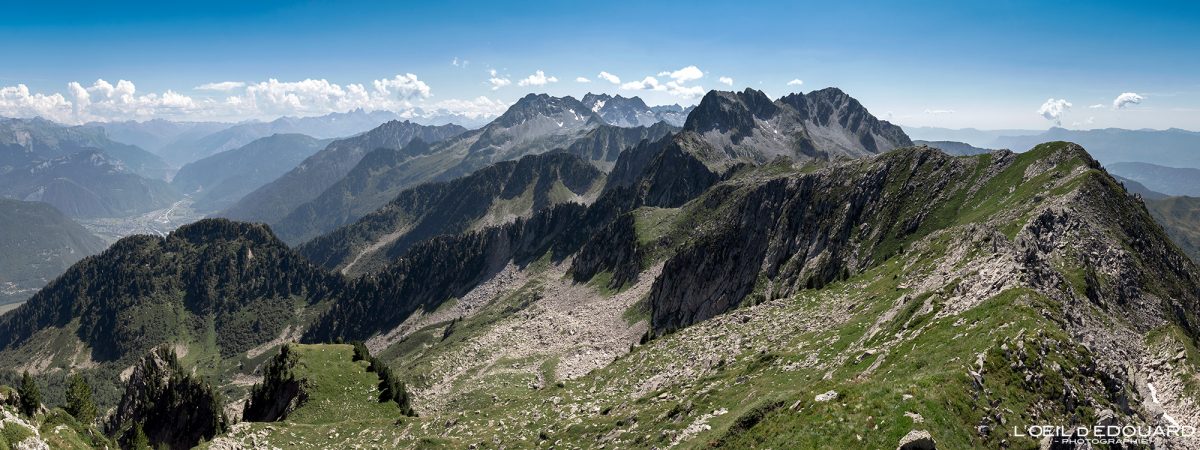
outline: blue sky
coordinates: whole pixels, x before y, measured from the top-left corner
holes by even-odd
[[[454,2],[217,2],[195,6],[148,3],[52,5],[48,2],[13,2],[0,17],[0,37],[8,60],[0,68],[0,115],[45,115],[65,121],[165,118],[231,120],[313,114],[355,106],[406,109],[416,107],[491,114],[528,92],[581,96],[588,91],[641,96],[650,104],[695,103],[703,90],[757,88],[773,96],[837,85],[879,116],[906,125],[986,128],[1045,128],[1056,123],[1075,128],[1200,128],[1200,5],[1184,2],[854,2],[855,6],[813,2],[564,2],[542,3]],[[1113,101],[1123,93],[1136,93],[1141,101],[1113,109]],[[519,80],[543,72],[544,84],[521,85]],[[228,90],[200,90],[198,86],[229,81]],[[601,71],[620,77],[620,84],[599,79]],[[83,105],[71,83],[88,95]],[[1038,114],[1050,98],[1049,114]],[[684,68],[698,67],[700,78]]]

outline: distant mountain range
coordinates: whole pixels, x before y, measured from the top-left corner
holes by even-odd
[[[996,139],[1005,136],[1024,136],[1037,135],[1047,130],[1015,129],[981,130],[973,128],[955,129],[932,127],[917,127],[903,126],[904,131],[914,140],[929,141],[948,141],[965,143],[978,148],[991,148]],[[1019,152],[1022,149],[1011,149]]]
[[[42,161],[57,158],[92,149],[102,151],[115,163],[119,163],[123,170],[151,179],[161,180],[167,178],[171,171],[169,165],[159,157],[139,147],[115,141],[107,137],[103,129],[86,126],[64,126],[41,118],[27,119],[0,119],[0,164],[7,166],[16,166],[33,161]]]
[[[508,223],[564,202],[590,203],[599,194],[605,174],[578,156],[560,151],[526,156],[516,161],[503,161],[452,181],[423,184],[403,191],[387,204],[353,223],[306,243],[298,248],[299,252],[323,267],[350,275],[357,275],[378,271],[405,252],[415,243],[440,235],[460,233]]]
[[[1111,173],[1137,182],[1154,191],[1173,196],[1185,196],[1200,197],[1200,168],[1185,168],[1167,167],[1148,163],[1128,162],[1107,164],[1105,166]],[[1197,147],[1197,157],[1200,158],[1200,147]]]
[[[455,179],[492,164],[559,149],[581,156],[600,168],[610,168],[622,149],[635,145],[643,139],[655,140],[676,130],[669,125],[661,123],[648,127],[623,128],[608,124],[596,113],[574,98],[531,94],[518,101],[503,114],[487,125],[439,143],[414,142],[403,148],[382,147],[365,155],[347,175],[310,202],[300,205],[285,217],[272,225],[281,238],[294,245],[351,223],[386,204],[404,189],[426,182]]]
[[[239,220],[273,223],[281,219],[298,206],[315,198],[350,172],[366,154],[380,148],[395,149],[403,148],[415,138],[427,142],[436,142],[456,136],[466,131],[463,127],[455,125],[429,126],[420,125],[407,121],[390,121],[358,136],[333,141],[320,151],[305,159],[298,165],[277,179],[255,190],[218,215]]]
[[[949,154],[959,156],[967,156],[991,152],[993,150],[971,146],[972,145],[966,143],[953,141],[934,141],[914,140],[913,145],[923,145],[937,148]]]
[[[1146,200],[1145,203],[1152,216],[1162,225],[1167,233],[1178,246],[1196,262],[1200,265],[1200,198],[1185,196],[1172,197]]]
[[[106,245],[104,241],[88,232],[81,226],[48,204],[39,202],[27,202],[0,198],[0,274],[0,304],[23,301],[84,257],[99,253]]]
[[[303,134],[320,139],[351,136],[374,128],[385,122],[400,118],[397,114],[387,111],[367,112],[360,109],[342,113],[335,113],[312,117],[284,117],[268,122],[251,122],[225,125],[218,130],[202,135],[191,132],[181,133],[169,142],[157,144],[158,152],[167,161],[180,166],[225,151],[241,147],[257,139],[277,134]],[[162,128],[160,124],[152,121],[141,123],[124,122],[113,126],[121,130],[120,134],[129,136],[135,133],[148,134],[155,129]],[[205,124],[194,127],[208,129],[212,124]]]
[[[99,128],[87,127],[67,127],[39,119],[1,119],[0,124],[0,196],[24,200],[45,202],[71,217],[121,217],[165,207],[178,199],[178,195],[161,177],[166,177],[167,165],[156,156],[137,147],[110,141]]]
[[[596,113],[608,124],[620,127],[650,126],[662,121],[676,127],[682,127],[688,115],[695,106],[683,107],[679,105],[664,105],[651,107],[646,105],[640,97],[622,97],[621,95],[597,94],[587,93],[580,102]]]
[[[1044,131],[1030,130],[991,130],[987,131],[971,129],[956,130],[937,128],[909,127],[905,130],[916,139],[932,141],[938,140],[961,141],[980,148],[1001,148],[1017,150],[1029,148],[1038,143],[1052,141],[1066,141],[1078,143],[1088,149],[1095,158],[1105,165],[1124,162],[1139,162],[1171,167],[1200,169],[1200,132],[1196,132],[1177,129],[1157,130],[1131,130],[1114,128],[1086,130],[1072,130],[1056,127]]]
[[[331,140],[314,138],[301,134],[277,134],[258,139],[236,149],[228,150],[185,165],[172,180],[172,186],[180,192],[191,194],[195,200],[191,208],[203,212],[215,212],[231,206],[246,195],[264,185],[273,181],[297,166],[301,162],[326,146]]]

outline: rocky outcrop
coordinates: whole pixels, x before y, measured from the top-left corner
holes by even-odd
[[[107,433],[114,436],[126,447],[133,440],[137,428],[142,429],[153,447],[163,446],[174,449],[185,449],[193,447],[203,440],[209,440],[229,427],[218,394],[209,386],[198,378],[183,371],[174,353],[165,347],[153,351],[135,365],[119,405],[107,421]]]
[[[243,409],[242,420],[252,422],[271,422],[285,419],[292,412],[306,403],[308,396],[308,381],[303,379],[297,379],[293,371],[298,358],[289,344],[280,347],[280,353],[267,362],[263,370],[263,383],[254,385]]]
[[[913,148],[887,154],[876,160],[838,166],[811,174],[776,178],[745,189],[724,185],[714,188],[732,190],[731,200],[712,216],[713,229],[669,258],[651,294],[654,328],[659,334],[700,321],[735,307],[757,287],[767,298],[783,297],[799,289],[820,287],[834,280],[865,269],[892,255],[891,244],[916,233],[939,204],[948,201],[953,194],[970,189],[974,182],[966,176],[973,163],[954,159],[930,148]],[[994,163],[1002,167],[1012,159],[1001,158]]]
[[[611,272],[611,279],[606,287],[616,289],[635,282],[642,269],[642,262],[645,256],[643,248],[639,243],[633,216],[625,213],[596,234],[584,244],[572,262],[570,272],[574,280],[580,282],[588,281],[601,272]]]
[[[643,141],[656,141],[677,131],[676,127],[663,122],[659,122],[648,126],[641,126],[625,128],[611,125],[606,125],[598,127],[573,143],[565,150],[569,153],[575,154],[604,168],[610,168],[624,150],[634,147]]]

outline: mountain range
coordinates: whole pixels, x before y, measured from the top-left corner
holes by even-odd
[[[457,125],[425,126],[406,121],[391,121],[358,136],[333,141],[324,148],[306,159],[277,179],[255,190],[218,215],[239,220],[273,223],[281,219],[298,206],[315,198],[349,173],[367,153],[382,148],[400,149],[414,139],[419,139],[425,142],[436,142],[456,136],[467,130]]]
[[[1137,182],[1154,191],[1173,196],[1185,196],[1200,197],[1200,168],[1183,168],[1169,167],[1146,163],[1125,162],[1119,163],[1106,164],[1105,167],[1114,174]]]
[[[451,235],[509,223],[562,203],[590,203],[599,194],[605,174],[578,156],[563,151],[525,156],[516,161],[503,161],[452,181],[423,184],[403,191],[387,204],[353,223],[305,243],[297,248],[298,252],[322,267],[349,275],[377,272],[417,243],[439,235]]]
[[[182,166],[221,152],[238,148],[258,139],[276,134],[303,134],[319,139],[346,137],[364,132],[389,121],[399,119],[396,113],[388,111],[367,111],[356,109],[344,113],[338,112],[312,117],[283,117],[267,122],[253,121],[233,124],[210,122],[186,122],[180,123],[157,120],[141,122],[132,121],[89,124],[103,129],[114,139],[145,146],[175,166]]]
[[[622,149],[645,139],[658,139],[674,130],[662,122],[649,127],[624,128],[606,124],[598,115],[571,97],[551,97],[543,94],[525,96],[498,118],[485,126],[439,143],[415,142],[400,150],[380,148],[364,156],[346,176],[311,201],[300,206],[272,226],[286,242],[296,244],[346,225],[381,207],[406,188],[428,181],[441,181],[457,178],[492,164],[559,149],[581,156],[602,169],[611,166]]]
[[[46,203],[0,199],[0,256],[0,305],[25,300],[81,259],[100,252],[106,247],[106,243]]]
[[[1185,200],[1157,211],[1121,184],[1083,146],[1063,140],[960,157],[921,145],[841,91],[831,88],[772,99],[760,91],[708,92],[678,129],[662,123],[659,134],[611,125],[595,110],[569,97],[527,96],[486,127],[471,132],[391,122],[357,137],[334,141],[292,171],[239,202],[244,211],[295,220],[296,205],[314,205],[295,229],[206,218],[163,237],[131,236],[73,267],[0,321],[0,367],[28,370],[43,381],[70,371],[86,374],[121,419],[132,398],[171,398],[162,411],[203,411],[204,432],[157,418],[146,433],[149,443],[212,448],[277,447],[345,448],[374,442],[387,447],[826,448],[1050,448],[1065,443],[1021,432],[1040,425],[1162,427],[1200,422],[1193,381],[1200,372],[1200,270],[1156,220],[1193,220]],[[1200,447],[1194,436],[1151,441],[1154,446]],[[161,384],[150,365],[195,377]],[[126,419],[113,436],[124,443],[138,434]],[[231,401],[215,415],[216,390]]]
[[[85,126],[63,126],[50,121],[38,118],[30,119],[8,119],[0,118],[0,145],[4,148],[3,163],[7,166],[15,166],[67,156],[87,150],[101,150],[114,161],[119,162],[123,169],[131,173],[151,179],[158,180],[166,179],[170,172],[169,165],[159,157],[141,148],[112,140],[107,137],[103,129]]]
[[[678,105],[663,105],[651,107],[646,105],[640,97],[624,97],[620,95],[599,94],[587,93],[580,101],[603,119],[608,124],[620,127],[631,127],[644,126],[648,127],[660,122],[664,122],[675,127],[681,127],[694,106],[685,107]]]
[[[1085,130],[1072,130],[1059,127],[1054,127],[1044,131],[1032,130],[983,130],[967,129],[959,130],[925,127],[908,127],[907,131],[917,139],[932,141],[943,140],[964,142],[982,148],[1024,149],[1041,142],[1060,140],[1075,142],[1086,147],[1105,166],[1116,163],[1136,162],[1171,167],[1200,169],[1200,132],[1177,129],[1157,130],[1145,129],[1133,130],[1112,128]]]
[[[258,139],[238,148],[221,152],[183,166],[171,181],[172,187],[181,192],[191,194],[195,200],[192,207],[198,211],[215,212],[231,206],[251,192],[275,180],[327,145],[331,140],[314,138],[300,134],[277,134]]]
[[[914,145],[922,145],[937,148],[948,154],[962,156],[967,156],[981,154],[991,152],[992,150],[972,146],[963,142],[949,141],[935,141],[913,140]]]
[[[109,141],[100,129],[87,127],[67,127],[39,119],[2,119],[0,123],[0,196],[29,201],[43,201],[71,217],[120,217],[165,207],[178,199],[178,195],[162,178],[152,178],[144,175],[166,176],[166,165],[157,157],[136,147]]]

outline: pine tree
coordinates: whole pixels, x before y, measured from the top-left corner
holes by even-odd
[[[145,432],[141,423],[137,423],[134,427],[133,437],[128,447],[134,450],[151,450],[149,439]]]
[[[90,424],[95,420],[96,414],[96,406],[93,400],[93,390],[80,374],[76,373],[71,378],[66,392],[67,404],[65,410],[81,422],[85,424]]]
[[[21,403],[21,411],[26,415],[30,417],[34,416],[40,407],[41,403],[41,394],[36,382],[27,370],[23,373],[21,386],[19,392]]]

